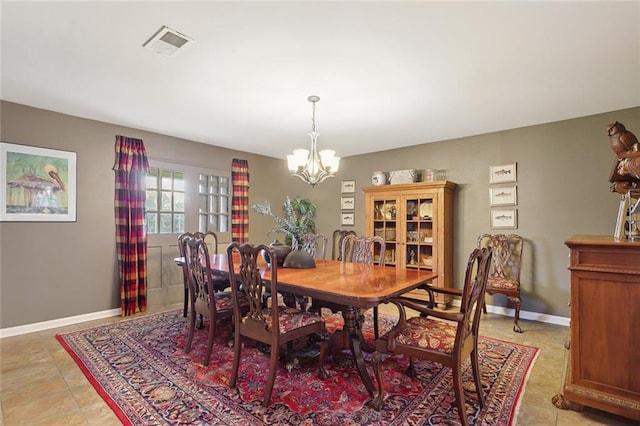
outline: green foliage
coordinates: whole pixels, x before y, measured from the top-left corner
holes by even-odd
[[[271,207],[268,200],[261,204],[256,203],[252,206],[252,210],[264,216],[269,216],[273,218],[275,226],[272,232],[280,232],[285,234],[285,243],[293,246],[294,250],[301,241],[304,235],[308,233],[315,233],[316,227],[313,218],[315,216],[317,209],[316,205],[310,200],[297,196],[292,200],[288,195],[283,204],[284,217],[280,217],[272,212]]]

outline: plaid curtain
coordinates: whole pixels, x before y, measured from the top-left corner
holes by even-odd
[[[145,226],[145,204],[146,198],[144,178],[149,169],[145,148],[142,140],[117,135],[115,143],[115,160],[113,168],[115,172],[115,196],[114,200],[115,208],[116,244],[120,280],[121,316],[133,315],[138,307],[140,312],[145,312],[147,304],[147,274],[146,270],[147,258],[147,238]]]
[[[233,187],[232,200],[232,210],[231,214],[232,224],[232,241],[242,243],[248,242],[249,222],[249,175],[248,160],[232,159],[232,183]]]

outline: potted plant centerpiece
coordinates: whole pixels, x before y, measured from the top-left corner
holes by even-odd
[[[257,203],[252,205],[252,210],[261,215],[270,217],[275,221],[275,226],[270,232],[285,233],[285,249],[276,247],[282,244],[276,240],[270,244],[276,249],[278,255],[279,263],[283,262],[286,255],[284,252],[295,251],[302,242],[305,235],[309,233],[315,233],[316,227],[313,219],[317,210],[316,205],[310,200],[297,196],[291,199],[288,195],[283,204],[283,210],[284,214],[282,217],[274,214],[268,201],[261,204]],[[283,256],[279,256],[282,252]]]

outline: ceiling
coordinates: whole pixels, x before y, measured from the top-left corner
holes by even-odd
[[[319,149],[332,148],[342,157],[573,118],[640,105],[640,2],[309,2],[117,2],[1,2],[1,99],[8,101],[224,147],[282,158],[295,148],[308,148],[312,109],[307,96],[319,95],[316,113]],[[175,57],[166,57],[141,47],[163,24],[192,38]]]

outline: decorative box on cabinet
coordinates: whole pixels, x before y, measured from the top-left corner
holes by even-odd
[[[608,236],[575,235],[564,243],[570,248],[571,294],[571,312],[569,357],[562,398],[575,404],[584,405],[640,421],[640,241],[617,240]]]
[[[452,286],[453,272],[453,201],[456,184],[448,181],[439,181],[373,186],[363,188],[365,195],[365,235],[378,235],[384,237],[386,244],[385,253],[375,252],[375,259],[384,256],[386,264],[406,268],[427,269],[436,271],[438,276],[431,284],[437,287],[444,288]],[[451,296],[439,295],[437,301],[439,306],[444,308],[451,300]],[[410,296],[426,299],[424,290],[414,290]]]

